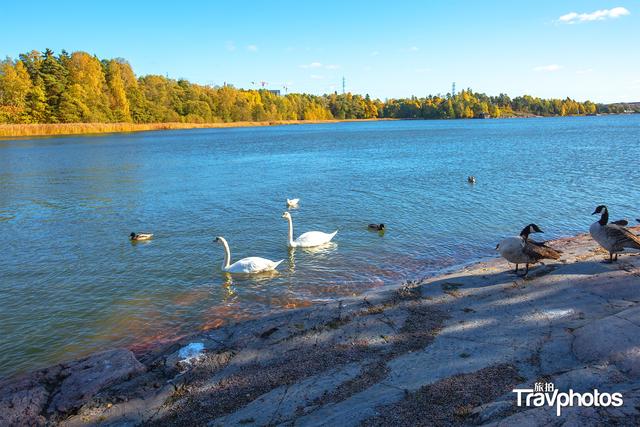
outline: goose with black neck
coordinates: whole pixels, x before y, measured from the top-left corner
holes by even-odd
[[[528,274],[530,264],[534,264],[539,262],[543,259],[559,259],[562,253],[540,242],[529,240],[530,233],[542,233],[543,231],[535,224],[531,223],[523,228],[519,236],[514,236],[503,239],[496,247],[502,257],[508,261],[516,264],[515,274],[518,273],[519,264],[525,263],[525,270],[524,277]]]
[[[598,205],[592,215],[601,214],[600,219],[590,226],[590,235],[599,245],[609,252],[609,263],[617,261],[619,253],[623,252],[627,249],[633,249],[640,250],[640,238],[623,226],[613,223],[608,223],[609,217],[608,209],[606,205]]]

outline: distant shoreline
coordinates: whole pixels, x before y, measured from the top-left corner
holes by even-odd
[[[75,123],[53,124],[0,124],[0,138],[6,139],[15,138],[49,136],[59,136],[92,134],[138,132],[145,131],[214,128],[260,127],[269,126],[308,124],[317,124],[347,122],[383,121],[392,120],[400,120],[391,118],[377,118],[373,119],[353,119],[301,120],[255,121],[247,121],[212,123],[182,123],[178,122],[156,123]]]
[[[316,120],[288,120],[266,121],[246,121],[211,123],[186,123],[176,122],[154,123],[81,123],[47,124],[0,124],[0,139],[26,138],[33,137],[87,135],[96,134],[137,132],[150,131],[196,129],[216,129],[250,127],[257,127],[306,124],[322,124],[350,122],[390,121],[407,120],[466,120],[464,119],[434,119],[412,118],[370,118],[368,119],[338,119]],[[527,114],[497,117],[493,119],[534,118],[563,117],[587,117],[592,115],[542,116]],[[615,114],[611,113],[604,113],[597,116],[622,115],[629,115],[630,113]]]

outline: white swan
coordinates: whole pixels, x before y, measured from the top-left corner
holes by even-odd
[[[282,218],[288,219],[289,226],[288,243],[289,247],[310,247],[322,245],[330,242],[337,233],[338,231],[331,233],[326,233],[318,231],[312,231],[304,233],[294,240],[293,239],[293,228],[291,216],[289,212],[283,212]]]
[[[283,260],[275,262],[264,258],[256,257],[250,257],[244,258],[230,265],[230,260],[231,256],[229,247],[227,241],[222,237],[216,237],[215,242],[222,244],[225,251],[225,255],[222,267],[223,272],[250,274],[275,270]]]
[[[287,197],[286,201],[289,208],[294,208],[298,207],[299,201],[300,200],[299,198],[289,199]]]

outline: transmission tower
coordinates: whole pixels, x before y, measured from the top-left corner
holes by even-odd
[[[456,88],[456,84],[454,81],[452,84],[452,92],[451,90],[452,96],[455,96]]]
[[[344,76],[343,75],[342,82],[342,93],[345,94],[345,87],[346,81]]]

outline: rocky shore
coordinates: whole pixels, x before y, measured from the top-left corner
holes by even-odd
[[[0,382],[0,426],[49,425],[188,425],[192,426],[339,425],[343,426],[370,425],[640,425],[640,255],[622,255],[618,263],[604,264],[605,254],[586,234],[549,243],[564,252],[561,260],[534,267],[527,278],[516,277],[507,262],[498,259],[473,265],[456,272],[364,296],[327,303],[228,326],[196,335],[137,359],[128,349],[115,349]],[[513,389],[532,389],[535,383],[551,383],[561,392],[620,392],[625,400],[622,406],[565,407],[559,417],[554,406],[518,407]]]

